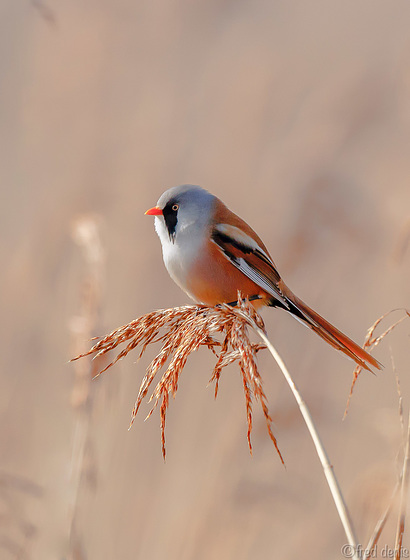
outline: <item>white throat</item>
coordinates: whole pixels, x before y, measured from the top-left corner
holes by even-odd
[[[207,212],[197,219],[192,219],[181,212],[179,219],[174,237],[170,236],[163,217],[155,217],[155,229],[161,241],[163,257],[164,263],[170,276],[181,289],[187,293],[190,298],[196,301],[195,297],[189,292],[187,285],[187,275],[194,265],[196,260],[203,251],[202,246],[206,241],[209,234],[209,229],[207,216],[210,214]]]

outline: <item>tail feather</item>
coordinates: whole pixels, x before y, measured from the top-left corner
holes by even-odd
[[[383,367],[377,360],[343,333],[308,306],[296,296],[284,284],[281,289],[282,294],[283,293],[290,308],[290,312],[303,322],[323,339],[331,345],[342,352],[353,360],[365,370],[372,371],[369,365],[379,370]]]

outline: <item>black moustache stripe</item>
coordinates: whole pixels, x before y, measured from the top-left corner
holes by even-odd
[[[165,222],[169,235],[169,236],[172,241],[174,240],[177,223],[178,222],[177,211],[173,210],[172,209],[173,204],[167,204],[163,210],[163,214]]]

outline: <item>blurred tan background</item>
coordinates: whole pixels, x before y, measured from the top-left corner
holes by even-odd
[[[90,385],[88,361],[77,369],[66,361],[88,344],[88,337],[103,334],[151,310],[187,303],[187,298],[167,277],[152,219],[143,215],[167,187],[189,182],[210,189],[253,226],[266,243],[288,285],[309,304],[361,344],[368,328],[384,311],[410,305],[410,4],[405,1],[366,0],[277,2],[84,0],[0,1],[1,236],[0,521],[0,559],[151,560],[299,558],[338,558],[345,539],[309,436],[287,386],[268,355],[260,355],[260,367],[286,469],[281,464],[268,437],[259,407],[255,406],[252,458],[247,449],[245,407],[240,378],[235,366],[224,372],[217,401],[207,384],[215,360],[204,349],[191,359],[183,373],[176,401],[171,402],[167,423],[167,460],[162,462],[158,413],[145,423],[146,406],[129,433],[127,429],[137,391],[153,350],[137,364],[132,355]],[[292,371],[319,428],[346,497],[361,542],[365,544],[390,497],[402,459],[398,397],[391,356],[400,379],[405,419],[410,398],[409,363],[409,322],[403,322],[374,353],[387,367],[378,375],[361,374],[346,422],[342,419],[354,365],[281,311],[264,311],[269,334]],[[381,541],[393,546],[397,506]],[[87,238],[89,253],[78,243]],[[387,327],[400,313],[386,320]]]

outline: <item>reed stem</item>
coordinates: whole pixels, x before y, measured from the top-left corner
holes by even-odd
[[[309,410],[289,372],[283,360],[263,330],[254,323],[253,327],[266,345],[282,372],[296,400],[313,442],[324,472],[328,485],[349,544],[351,548],[350,555],[353,560],[359,560],[357,540],[348,510],[337,479],[334,473],[333,467],[326,452]]]

